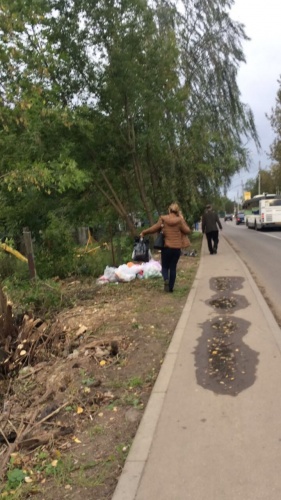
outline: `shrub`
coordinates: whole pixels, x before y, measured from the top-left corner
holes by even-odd
[[[15,256],[5,252],[0,249],[0,280],[3,280],[13,275],[24,279],[28,277],[29,272],[27,263],[19,260]]]
[[[71,274],[75,265],[75,246],[72,233],[72,230],[67,221],[53,214],[51,214],[49,218],[49,224],[45,230],[41,234],[41,240],[39,244],[37,242],[35,249],[36,258],[35,260],[37,273],[41,279],[44,279],[56,276],[60,278],[64,278]]]
[[[14,304],[13,309],[15,315],[20,315],[28,311],[32,312],[36,315],[48,316],[66,306],[71,305],[65,301],[69,300],[62,293],[60,283],[57,283],[51,280],[42,281],[38,279],[32,281],[19,279],[13,276],[3,281],[3,288],[5,293]]]

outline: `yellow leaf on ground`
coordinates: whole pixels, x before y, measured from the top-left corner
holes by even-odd
[[[99,364],[101,365],[99,366],[103,366],[107,363],[106,362],[105,360],[101,360]]]
[[[84,411],[82,407],[78,407],[77,410],[77,414],[80,414],[84,412],[82,411]]]
[[[72,438],[75,443],[81,443],[81,442],[78,438],[74,436],[73,438]]]

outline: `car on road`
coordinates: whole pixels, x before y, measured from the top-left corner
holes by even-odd
[[[225,214],[224,219],[224,221],[232,221],[233,219],[233,218],[232,214]]]
[[[238,212],[235,217],[236,221],[236,225],[242,224],[245,223],[245,219],[244,212]]]

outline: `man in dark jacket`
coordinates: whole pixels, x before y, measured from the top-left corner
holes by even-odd
[[[217,253],[219,238],[218,239],[219,233],[218,227],[222,230],[222,226],[217,213],[213,210],[211,205],[207,205],[204,213],[202,217],[202,232],[206,234],[207,241],[210,254],[215,254]]]

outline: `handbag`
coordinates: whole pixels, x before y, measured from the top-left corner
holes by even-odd
[[[190,244],[191,244],[189,239],[188,236],[182,233],[181,240],[182,240],[181,244],[181,248],[186,248],[190,246]]]
[[[165,240],[163,232],[163,229],[164,225],[162,221],[162,227],[155,240],[154,245],[154,249],[158,249],[160,250],[164,248],[165,244]]]
[[[160,231],[157,236],[154,243],[154,249],[158,249],[160,250],[164,248],[165,241],[164,239],[164,235],[162,231]]]

